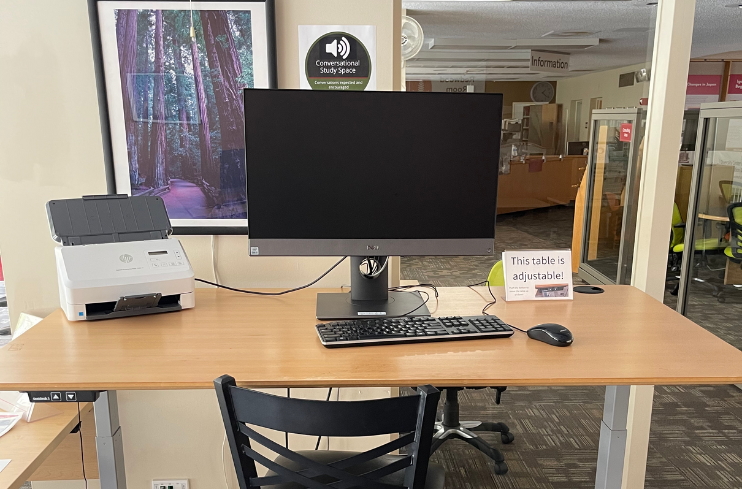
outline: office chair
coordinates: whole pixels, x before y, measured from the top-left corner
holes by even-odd
[[[214,383],[240,489],[269,486],[274,489],[327,488],[338,489],[361,488],[386,489],[443,489],[445,473],[441,467],[428,463],[437,403],[441,393],[431,386],[418,387],[416,395],[402,397],[353,402],[321,401],[285,398],[237,387],[234,378],[225,375],[216,379]],[[324,450],[294,451],[254,430],[251,425],[278,431],[314,436],[355,437],[394,434],[400,434],[397,439],[362,453]],[[256,443],[278,455],[273,459],[266,457],[253,447]],[[263,478],[257,475],[256,462],[270,470]],[[406,455],[392,455],[388,453],[406,447]]]
[[[719,186],[722,196],[725,200],[726,204],[729,205],[733,203],[738,202],[742,199],[742,183],[735,182],[730,180],[719,180]]]
[[[727,210],[729,218],[730,233],[729,244],[724,250],[724,254],[736,263],[742,263],[742,201],[728,206]]]
[[[677,296],[679,289],[679,275],[684,247],[684,233],[685,223],[683,223],[676,204],[674,204],[672,225],[670,241],[670,257],[668,261],[668,281],[674,280],[678,280],[678,282],[670,293],[674,296]],[[704,266],[713,272],[707,261],[706,256],[707,253],[717,253],[722,251],[728,244],[725,237],[703,237],[695,240],[693,252],[701,254],[701,258],[696,261],[694,257],[694,266],[699,267]],[[723,286],[715,284],[711,281],[694,276],[692,281],[703,284],[711,288],[713,297],[716,297],[719,302],[725,302]],[[677,242],[679,237],[681,242]]]
[[[490,446],[479,437],[476,432],[489,432],[500,433],[502,443],[508,444],[515,440],[507,425],[497,422],[463,421],[459,420],[459,412],[460,408],[458,396],[463,387],[440,387],[445,390],[445,400],[441,419],[436,422],[432,449],[433,453],[448,439],[458,439],[468,443],[489,457],[494,461],[494,472],[499,475],[507,473],[508,467],[501,452],[495,448]],[[504,286],[504,278],[502,261],[497,261],[491,270],[487,280],[491,286]],[[496,392],[496,404],[500,405],[501,395],[507,388],[506,387],[492,387]],[[482,389],[485,387],[466,387],[470,389]]]
[[[682,245],[684,240],[685,224],[682,219],[677,203],[674,202],[669,246],[668,261],[668,272],[666,278],[667,282],[677,280],[677,283],[671,292],[671,295],[676,296],[679,290],[679,276],[682,260]],[[675,247],[678,247],[678,251],[676,251]]]

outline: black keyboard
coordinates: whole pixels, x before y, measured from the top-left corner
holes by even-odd
[[[360,319],[322,323],[315,325],[322,344],[326,347],[339,347],[372,345],[407,342],[443,341],[506,337],[512,336],[514,332],[512,328],[496,316],[487,316],[412,317],[381,319]]]

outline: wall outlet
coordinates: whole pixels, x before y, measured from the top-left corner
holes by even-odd
[[[189,489],[189,484],[187,479],[185,480],[152,480],[152,489]]]

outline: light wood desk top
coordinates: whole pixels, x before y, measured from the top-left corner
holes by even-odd
[[[707,220],[711,220],[719,222],[729,222],[729,217],[727,216],[722,216],[714,215],[699,213],[698,216],[699,218]]]
[[[67,322],[60,309],[13,342],[0,349],[0,390],[47,389],[170,389],[213,388],[213,379],[225,373],[234,376],[240,385],[256,387],[305,386],[411,386],[430,383],[436,386],[674,384],[742,383],[742,352],[637,289],[627,286],[605,286],[606,293],[597,295],[575,294],[575,301],[505,302],[503,288],[492,288],[499,300],[488,311],[523,329],[545,322],[558,322],[568,327],[576,337],[573,346],[561,349],[530,339],[518,332],[511,338],[327,349],[320,344],[314,328],[316,292],[328,289],[310,289],[279,297],[260,297],[213,289],[197,289],[196,308],[181,312],[96,322]],[[441,288],[437,312],[433,298],[429,304],[436,315],[479,315],[487,288]]]
[[[0,438],[0,459],[11,459],[10,463],[0,474],[0,489],[15,489],[20,487],[31,477],[34,472],[65,438],[78,422],[77,403],[60,403],[54,405],[62,413],[30,423],[21,420],[7,433]],[[93,403],[80,403],[80,410],[83,415],[92,409]]]

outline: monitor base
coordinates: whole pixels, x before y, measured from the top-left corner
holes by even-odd
[[[404,316],[411,317],[431,315],[426,305],[422,305],[425,300],[419,292],[388,292],[388,300],[351,300],[351,293],[318,293],[317,298],[316,318],[322,320],[361,319],[386,318]]]

